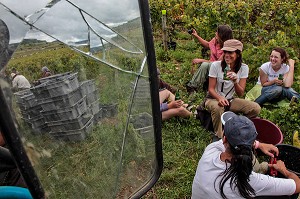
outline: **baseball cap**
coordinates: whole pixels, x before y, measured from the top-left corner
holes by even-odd
[[[224,125],[224,134],[226,137],[230,145],[237,149],[239,147],[237,146],[245,145],[251,147],[253,144],[257,136],[257,132],[255,127],[252,121],[246,117],[241,115],[237,115],[231,111],[227,111],[222,114],[221,117],[222,124]]]
[[[232,51],[238,50],[242,51],[243,49],[243,45],[239,40],[233,39],[229,39],[231,40],[226,40],[223,45],[223,48],[221,50],[225,51],[229,51],[234,52]]]

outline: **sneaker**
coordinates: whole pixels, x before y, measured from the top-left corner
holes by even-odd
[[[186,108],[188,111],[193,112],[193,110],[197,107],[194,105],[188,105]]]
[[[289,107],[290,106],[291,107],[292,106],[296,103],[297,103],[298,100],[296,96],[293,96],[290,101]]]
[[[189,95],[192,94],[192,93],[197,91],[197,88],[190,86],[187,84],[186,85],[186,89]]]

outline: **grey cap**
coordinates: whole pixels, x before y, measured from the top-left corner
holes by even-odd
[[[41,72],[50,72],[50,70],[45,66],[44,67],[43,66],[41,70],[43,71]]]
[[[237,115],[234,113],[230,111],[226,112],[224,112],[221,117],[221,120],[224,126],[224,134],[226,137],[230,145],[234,147],[236,149],[238,149],[238,146],[245,145],[251,147],[253,144],[257,136],[257,132],[254,124],[251,120],[246,117],[241,115]]]

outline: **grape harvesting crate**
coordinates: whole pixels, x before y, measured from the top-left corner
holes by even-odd
[[[102,109],[102,114],[103,118],[110,117],[115,117],[113,116],[117,115],[118,111],[118,104],[116,103],[112,104],[100,104],[99,107],[100,105],[100,109]]]
[[[80,129],[67,131],[55,132],[50,132],[49,134],[54,138],[58,140],[74,142],[78,141],[82,141],[82,140],[86,139],[86,138],[92,130],[93,124],[93,116],[85,125],[85,126]]]
[[[84,114],[74,119],[70,120],[63,120],[59,121],[49,122],[48,124],[49,128],[50,126],[51,132],[59,132],[73,130],[79,129],[83,128],[88,121],[94,116],[90,114]]]
[[[71,120],[76,118],[85,113],[86,113],[87,110],[86,97],[84,97],[80,100],[74,105],[70,107],[64,109],[58,110],[45,111],[41,111],[41,113],[44,117],[47,122],[50,122],[64,120]]]
[[[49,99],[45,99],[40,101],[40,105],[41,105],[44,111],[49,111],[54,110],[61,109],[75,105],[83,96],[81,94],[80,89],[77,89],[71,92],[71,93],[55,97]]]

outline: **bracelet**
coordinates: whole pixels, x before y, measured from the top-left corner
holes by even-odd
[[[257,149],[258,149],[260,142],[257,140],[255,140],[255,144],[254,148]]]

